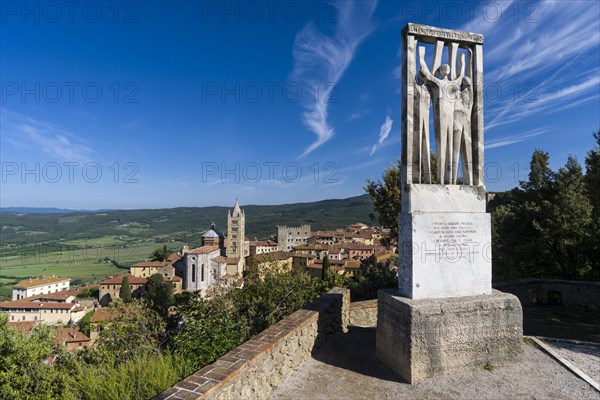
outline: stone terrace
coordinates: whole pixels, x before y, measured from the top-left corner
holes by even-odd
[[[350,303],[348,290],[336,288],[310,305],[294,313],[174,386],[154,398],[159,399],[303,399],[444,399],[600,399],[600,392],[533,344],[525,345],[524,362],[487,371],[481,368],[441,376],[410,385],[375,358],[375,329],[377,310],[376,301]]]

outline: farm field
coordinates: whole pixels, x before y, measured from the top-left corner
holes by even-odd
[[[171,241],[158,242],[150,239],[130,239],[125,240],[108,237],[101,238],[48,243],[36,243],[31,245],[11,246],[4,246],[0,251],[0,301],[8,300],[11,296],[12,286],[18,282],[31,277],[53,275],[72,278],[72,286],[96,283],[110,276],[126,273],[130,264],[148,259],[155,249],[164,245],[171,249],[179,250],[184,243]]]

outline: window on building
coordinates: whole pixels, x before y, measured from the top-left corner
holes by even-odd
[[[195,282],[196,272],[196,265],[194,264],[192,264],[192,274],[191,281],[194,282]]]
[[[204,264],[202,264],[201,271],[201,281],[204,282]]]

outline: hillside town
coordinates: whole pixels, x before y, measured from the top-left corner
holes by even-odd
[[[12,300],[0,303],[0,312],[8,314],[8,324],[25,333],[31,332],[37,323],[52,325],[56,336],[56,343],[64,344],[68,349],[85,348],[91,346],[98,335],[99,323],[111,317],[107,306],[121,297],[125,284],[133,298],[142,298],[150,277],[159,275],[163,281],[172,285],[173,293],[196,292],[201,299],[209,299],[225,291],[239,289],[244,286],[244,274],[251,268],[258,272],[268,270],[289,271],[296,267],[316,278],[322,278],[325,264],[338,274],[350,279],[360,276],[368,266],[383,263],[394,269],[396,248],[391,243],[388,229],[357,223],[331,230],[313,232],[310,225],[292,226],[280,225],[276,226],[275,240],[249,240],[245,233],[245,213],[236,199],[234,207],[227,214],[227,234],[222,233],[214,223],[200,238],[200,247],[191,248],[186,244],[178,251],[166,255],[163,260],[147,260],[131,264],[128,273],[108,278],[91,287],[70,288],[71,279],[54,276],[32,278],[13,285]],[[78,328],[78,324],[87,314],[91,315],[89,337]]]

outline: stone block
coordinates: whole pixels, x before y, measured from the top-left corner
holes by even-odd
[[[467,212],[486,213],[486,192],[484,186],[464,185],[417,184],[411,184],[402,186],[401,207],[402,213],[425,212]]]
[[[519,300],[513,295],[494,290],[491,295],[469,296],[451,298],[415,300],[401,297],[396,289],[379,290],[378,301],[378,320],[376,334],[376,357],[389,366],[397,373],[411,383],[433,376],[469,368],[481,368],[488,362],[496,367],[520,361],[523,353],[522,334],[522,309]]]
[[[437,298],[491,294],[491,258],[491,227],[490,214],[458,212],[418,213],[399,213],[399,287],[401,295],[414,299]]]

